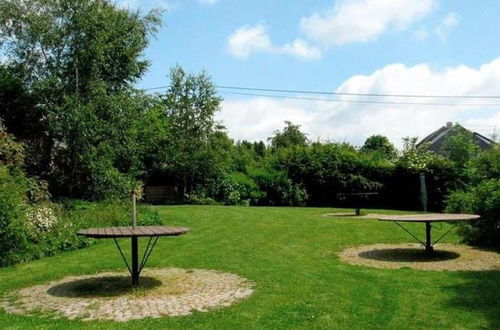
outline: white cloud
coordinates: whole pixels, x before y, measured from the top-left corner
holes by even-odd
[[[244,26],[237,29],[228,39],[228,50],[231,55],[238,58],[246,58],[254,53],[261,52],[268,52],[272,47],[272,43],[265,27],[261,24],[253,26]]]
[[[386,0],[342,0],[336,2],[334,7],[324,12],[316,13],[308,17],[301,18],[301,27],[303,31],[310,39],[315,40],[325,45],[338,45],[356,42],[365,42],[373,40],[386,31],[392,28],[399,29],[404,29],[431,12],[437,0],[398,0],[394,1]]]
[[[272,135],[273,131],[284,126],[284,119],[301,125],[310,138],[332,139],[360,144],[370,135],[381,134],[388,136],[393,142],[400,146],[402,136],[418,136],[423,137],[449,121],[461,122],[465,125],[477,125],[500,126],[500,110],[496,107],[462,106],[434,106],[350,103],[337,103],[325,101],[287,100],[271,99],[259,97],[249,99],[224,101],[222,110],[218,117],[224,121],[231,136],[236,139],[263,140]],[[500,57],[475,69],[462,65],[441,70],[434,70],[426,64],[407,66],[403,64],[390,64],[368,75],[356,75],[344,81],[336,91],[341,92],[356,93],[447,95],[500,95]],[[387,98],[376,98],[381,101],[451,103],[500,103],[499,100],[427,99]],[[470,128],[485,134],[488,132],[471,126]],[[350,96],[342,96],[343,99],[361,99]]]
[[[286,100],[278,100],[260,97],[244,100],[236,100],[224,101],[222,106],[223,110],[217,115],[218,119],[223,121],[227,128],[232,138],[239,140],[266,140],[276,129],[281,129],[285,120],[289,120],[295,123],[305,124],[314,119],[313,109],[310,104]]]
[[[228,52],[234,57],[242,59],[246,58],[256,53],[281,54],[286,54],[295,56],[304,59],[316,59],[321,57],[322,53],[319,48],[310,46],[307,42],[301,39],[297,39],[291,43],[286,44],[281,46],[273,45],[271,39],[265,26],[261,24],[251,26],[247,25],[239,28],[232,34],[229,36],[227,48]]]
[[[308,59],[318,59],[322,57],[322,52],[319,48],[310,46],[307,41],[301,39],[297,39],[291,43],[286,44],[278,49],[278,52],[281,52],[293,55],[301,58]]]
[[[449,14],[445,16],[441,22],[434,30],[435,34],[442,40],[445,40],[452,29],[453,29],[457,26],[459,22],[459,18],[457,14],[455,13],[449,13]]]

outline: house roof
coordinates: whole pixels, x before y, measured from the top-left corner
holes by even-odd
[[[420,141],[416,146],[419,147],[424,145],[428,145],[428,149],[437,153],[441,151],[441,148],[446,138],[452,134],[456,134],[457,132],[462,131],[468,132],[472,134],[472,137],[477,146],[482,149],[489,149],[496,142],[476,132],[472,132],[457,123],[458,124],[454,124],[449,121],[446,125],[433,132]]]

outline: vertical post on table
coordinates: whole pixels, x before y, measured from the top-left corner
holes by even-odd
[[[132,268],[132,285],[134,286],[138,286],[139,282],[139,274],[138,251],[138,238],[132,235],[131,240],[131,246]],[[136,214],[136,196],[134,191],[132,194],[132,226],[134,229],[137,223]]]
[[[132,194],[132,225],[134,228],[137,224],[136,211],[136,196],[134,191]]]
[[[433,252],[433,248],[431,240],[431,223],[429,222],[425,222],[426,228],[426,243],[425,248],[426,252],[431,253]]]

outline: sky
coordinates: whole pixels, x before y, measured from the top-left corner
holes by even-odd
[[[314,0],[117,0],[119,5],[144,11],[158,7],[164,8],[164,24],[146,50],[145,57],[151,61],[151,67],[136,87],[147,88],[168,85],[168,71],[177,63],[193,74],[205,69],[216,85],[344,93],[404,95],[500,96],[500,1],[496,0]],[[287,95],[295,98],[280,98],[255,95],[235,95],[219,89],[224,100],[216,118],[225,125],[230,136],[236,140],[266,140],[275,130],[283,128],[285,119],[298,124],[311,140],[347,142],[360,146],[371,134],[387,135],[398,147],[405,136],[423,137],[450,121],[459,123],[473,131],[489,136],[495,132],[500,135],[500,98],[466,99],[431,97],[426,98],[380,97],[295,93],[238,92],[258,94]]]

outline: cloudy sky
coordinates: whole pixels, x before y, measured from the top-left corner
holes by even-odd
[[[148,49],[146,55],[153,65],[137,87],[149,88],[168,84],[167,76],[169,68],[177,63],[194,72],[204,69],[211,75],[217,85],[252,87],[256,88],[364,94],[455,96],[500,95],[500,19],[500,0],[339,0],[335,1],[317,0],[120,0],[121,5],[145,10],[162,5],[167,10],[164,16],[165,25]],[[287,120],[300,125],[311,139],[342,141],[360,144],[371,134],[385,134],[397,144],[405,136],[424,136],[449,121],[454,121],[485,135],[500,133],[500,98],[471,99],[432,97],[420,98],[340,95],[238,91],[244,93],[288,96],[288,98],[230,94],[220,89],[224,102],[218,118],[223,121],[233,139],[261,140],[267,138]]]

